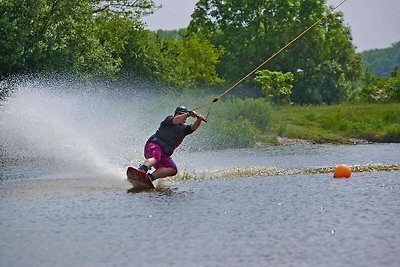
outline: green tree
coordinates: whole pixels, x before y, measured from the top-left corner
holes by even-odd
[[[0,1],[0,71],[0,77],[13,73],[36,72],[50,72],[59,71],[69,73],[83,74],[87,77],[102,77],[111,78],[115,77],[148,78],[171,86],[188,87],[218,83],[222,81],[217,74],[215,68],[223,52],[223,48],[215,46],[199,35],[191,35],[183,38],[167,37],[161,37],[145,29],[140,18],[158,8],[152,0],[118,0],[112,1],[92,0],[88,1],[70,0],[39,0],[35,1],[12,0],[8,1]]]
[[[355,101],[364,102],[396,102],[400,101],[400,74],[398,70],[399,66],[395,66],[392,71],[390,77],[377,76],[373,74],[368,70],[366,74],[362,77],[361,81],[362,83],[358,90],[355,93],[353,97]]]
[[[109,50],[116,59],[120,60],[121,64],[121,69],[125,72],[132,69],[139,69],[143,72],[151,71],[146,69],[145,63],[142,61],[147,61],[146,54],[151,55],[150,51],[145,51],[146,47],[154,47],[156,45],[154,39],[150,36],[150,32],[144,29],[142,24],[140,21],[109,12],[103,11],[100,16],[96,17],[95,21],[97,28],[97,35],[101,44]]]
[[[187,88],[205,85],[211,85],[219,83],[223,81],[217,75],[215,67],[219,59],[223,52],[222,48],[217,48],[208,41],[209,40],[193,35],[186,37],[177,39],[165,38],[158,40],[159,44],[158,45],[161,49],[158,57],[154,59],[155,65],[154,73],[158,74],[161,79],[171,85]]]
[[[224,81],[218,77],[215,67],[219,61],[219,59],[223,54],[223,48],[221,47],[216,48],[206,39],[195,35],[178,40],[179,50],[179,54],[178,59],[180,72],[182,73],[181,77],[188,86],[198,86],[210,84],[217,84]]]
[[[359,90],[355,91],[355,100],[361,102],[373,103],[374,102],[386,102],[388,98],[388,97],[384,90],[383,90],[385,83],[385,79],[384,77],[380,77],[369,73],[369,74],[364,75],[361,80],[363,84],[360,88]]]
[[[102,14],[97,19],[97,23],[99,27],[100,39],[103,45],[113,51],[114,57],[120,58],[122,62],[122,71],[121,75],[128,75],[138,78],[145,78],[155,80],[172,86],[187,87],[197,86],[205,84],[213,84],[223,82],[216,73],[215,66],[224,51],[220,48],[216,48],[206,39],[199,36],[193,35],[182,38],[177,38],[179,35],[177,31],[152,33],[144,29],[142,23],[137,19],[145,14],[151,12],[155,7],[154,2],[149,0],[133,1],[97,1],[92,1],[97,7],[96,13]],[[126,10],[131,10],[127,15]],[[116,12],[121,10],[125,12]]]
[[[395,42],[391,47],[382,49],[375,49],[362,52],[361,55],[365,61],[371,68],[371,72],[376,75],[390,77],[391,71],[396,65],[400,65],[400,42]]]
[[[291,103],[290,96],[292,92],[293,86],[292,84],[294,80],[294,76],[291,72],[286,73],[269,71],[270,70],[262,70],[257,72],[256,71],[256,75],[255,81],[261,84],[264,95],[268,98],[274,103],[281,104],[287,103]]]
[[[161,37],[155,36],[146,30],[133,31],[129,36],[124,51],[121,56],[123,63],[123,72],[139,77],[154,79],[162,83],[175,87],[187,88],[199,86],[216,84],[222,82],[216,72],[215,67],[223,51],[221,48],[216,48],[206,39],[196,36],[191,36],[179,39],[167,37]]]
[[[88,0],[93,7],[93,13],[97,16],[102,15],[105,13],[109,13],[128,18],[134,21],[140,21],[141,17],[150,14],[155,10],[161,7],[156,5],[153,0],[93,0]]]
[[[0,21],[0,76],[18,72],[54,71],[59,70],[78,73],[93,76],[113,75],[118,71],[120,63],[118,59],[113,58],[109,50],[100,43],[97,37],[97,29],[94,23],[92,7],[88,1],[70,0],[40,0],[34,1],[13,0],[0,2],[0,11],[2,15]]]
[[[272,61],[268,63],[268,69],[278,71],[294,73],[295,77],[292,99],[298,103],[331,103],[339,101],[347,95],[352,81],[359,78],[360,60],[351,42],[350,30],[344,25],[342,13],[329,14],[325,1],[315,0],[306,1],[296,0],[287,0],[283,1],[273,0],[266,1],[232,0],[223,1],[213,0],[200,0],[197,4],[187,33],[201,33],[208,37],[215,46],[224,46],[225,52],[217,69],[221,76],[229,81],[237,80],[278,50],[321,17],[327,14],[327,18]],[[335,75],[331,75],[332,70],[336,71]],[[327,95],[326,91],[334,91]],[[296,72],[299,68],[302,72]]]
[[[310,33],[305,36],[296,44],[288,49],[287,56],[282,62],[289,65],[282,67],[285,69],[291,66],[297,66],[303,70],[300,75],[296,75],[296,81],[293,92],[293,100],[298,103],[334,103],[343,101],[351,94],[353,82],[359,79],[361,68],[361,58],[355,51],[354,47],[351,42],[351,33],[349,28],[345,27],[342,13],[338,12],[337,13],[329,14],[320,26],[315,27]]]
[[[163,38],[167,38],[176,39],[181,38],[180,30],[158,30],[154,33],[159,37]]]
[[[399,102],[400,100],[400,79],[399,66],[396,65],[392,71],[391,74],[391,76],[387,81],[385,85],[385,90],[387,94],[391,101],[395,101]]]

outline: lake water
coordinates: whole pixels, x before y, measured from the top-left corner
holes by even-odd
[[[193,152],[194,141],[190,139],[173,155],[180,169],[180,176],[159,182],[156,191],[129,193],[130,185],[125,179],[124,171],[127,165],[136,166],[142,159],[142,146],[148,135],[155,130],[154,120],[159,121],[165,114],[157,114],[142,120],[144,111],[122,97],[107,97],[73,93],[61,94],[53,92],[55,85],[28,83],[20,86],[18,93],[1,107],[0,120],[0,237],[0,266],[251,266],[400,266],[400,171],[381,171],[379,166],[400,165],[400,144],[342,145],[301,145],[235,150]],[[353,172],[351,179],[334,179],[332,173],[321,172],[321,167],[332,167],[341,163],[362,167],[375,166],[372,172]],[[315,175],[292,171],[303,169],[316,169]]]
[[[2,178],[0,184],[0,262],[0,266],[399,266],[400,262],[400,180],[400,171],[354,173],[350,179],[334,179],[331,174],[255,176],[245,178],[232,176],[191,180],[175,179],[161,183],[157,191],[134,193],[126,192],[131,187],[122,176],[95,176],[79,177],[63,176],[62,172],[49,174],[51,163],[38,160],[26,163],[10,161],[2,163]],[[176,160],[187,170],[221,170],[233,167],[260,166],[281,166],[294,167],[329,166],[344,162],[351,164],[400,164],[400,145],[377,145],[338,146],[330,145],[277,147],[258,149],[189,153],[178,153]],[[32,178],[28,175],[29,169],[35,169],[36,177]],[[188,155],[192,161],[186,162]]]

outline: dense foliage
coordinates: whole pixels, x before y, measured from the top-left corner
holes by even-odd
[[[106,1],[93,0],[89,1],[68,0],[42,0],[34,1],[12,0],[10,1],[0,1],[0,65],[0,78],[16,73],[59,72],[77,74],[89,77],[95,77],[107,79],[130,76],[135,78],[140,77],[173,86],[187,87],[214,84],[222,81],[216,74],[215,67],[223,50],[214,46],[206,39],[194,35],[188,38],[172,39],[160,38],[145,29],[140,19],[143,15],[151,12],[156,7],[152,0],[142,0],[130,1],[126,0]]]
[[[290,98],[292,91],[294,78],[292,73],[273,72],[268,70],[262,70],[257,72],[256,71],[256,75],[255,81],[261,84],[264,95],[274,103],[280,104],[287,103],[285,104],[291,103]]]
[[[264,134],[265,135],[270,124],[270,119],[271,107],[269,103],[261,98],[255,99],[251,98],[239,99],[231,98],[218,104],[213,111],[209,121],[206,126],[202,128],[198,142],[204,147],[211,148],[240,148],[252,146],[256,142],[263,139]]]
[[[388,77],[395,66],[398,65],[400,66],[400,42],[395,42],[391,47],[382,49],[375,49],[362,52],[361,54],[366,63],[370,66],[372,73],[379,76],[384,76]]]
[[[305,1],[297,0],[280,1],[276,0],[264,1],[229,0],[225,1],[211,0],[200,0],[197,4],[187,33],[199,33],[209,38],[214,45],[225,47],[225,53],[218,67],[218,73],[228,81],[237,80],[279,49],[324,15],[328,16],[322,23],[312,29],[309,33],[288,49],[266,67],[273,71],[292,72],[295,76],[292,100],[297,103],[333,103],[345,100],[350,93],[352,82],[358,78],[360,73],[361,61],[352,44],[350,30],[344,25],[342,13],[329,13],[324,1],[316,0]]]
[[[47,71],[57,70],[91,74],[112,75],[118,70],[120,62],[117,58],[113,58],[107,48],[101,44],[97,36],[96,28],[92,16],[92,6],[86,1],[73,0],[67,1],[49,1],[43,0],[31,1],[14,0],[0,2],[0,56],[0,77],[12,73]]]
[[[324,15],[324,20],[264,67],[271,71],[270,78],[255,82],[253,76],[247,81],[246,88],[252,88],[251,92],[257,91],[258,96],[264,96],[277,103],[286,102],[303,103],[340,103],[348,100],[359,101],[399,101],[398,71],[394,69],[388,78],[377,77],[367,72],[360,81],[361,56],[356,53],[352,44],[350,29],[344,25],[343,16],[340,12],[331,13],[323,0],[287,0],[283,1],[273,0],[264,1],[234,0],[221,1],[213,0],[198,0],[189,28],[176,31],[149,32],[141,20],[144,15],[149,14],[158,8],[153,0],[115,0],[111,1],[95,0],[86,1],[70,0],[40,0],[34,1],[10,0],[0,2],[0,81],[10,75],[29,73],[51,73],[58,72],[82,76],[86,78],[146,80],[171,88],[188,89],[213,88],[222,83],[231,84],[235,82]],[[399,42],[390,49],[363,53],[363,57],[374,66],[386,66],[388,57],[398,61]],[[279,75],[271,77],[272,73],[285,73],[291,82],[278,81]],[[0,98],[6,94],[0,82]]]
[[[355,91],[353,96],[353,100],[359,102],[367,102],[369,103],[378,102],[382,103],[387,102],[400,102],[400,78],[399,67],[395,66],[390,75],[390,77],[377,76],[373,74],[369,73],[363,76],[362,81],[362,85]]]

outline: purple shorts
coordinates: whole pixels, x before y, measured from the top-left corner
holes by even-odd
[[[165,155],[159,145],[153,142],[147,142],[144,148],[144,155],[146,159],[150,158],[154,158],[158,161],[157,162],[154,166],[155,170],[161,167],[172,168],[176,170],[177,172],[177,167],[176,165],[170,156]]]

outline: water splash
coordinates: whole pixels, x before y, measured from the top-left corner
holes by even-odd
[[[136,164],[142,160],[142,148],[144,143],[156,126],[152,123],[159,114],[148,112],[152,105],[148,105],[150,96],[146,88],[138,86],[124,90],[117,88],[111,88],[104,84],[90,84],[64,79],[36,79],[23,79],[16,85],[16,89],[12,96],[0,104],[0,122],[1,130],[0,135],[1,143],[0,148],[1,158],[15,158],[29,160],[49,160],[62,167],[64,174],[71,173],[81,173],[85,176],[104,174],[113,176],[124,177],[125,167],[130,164]]]

